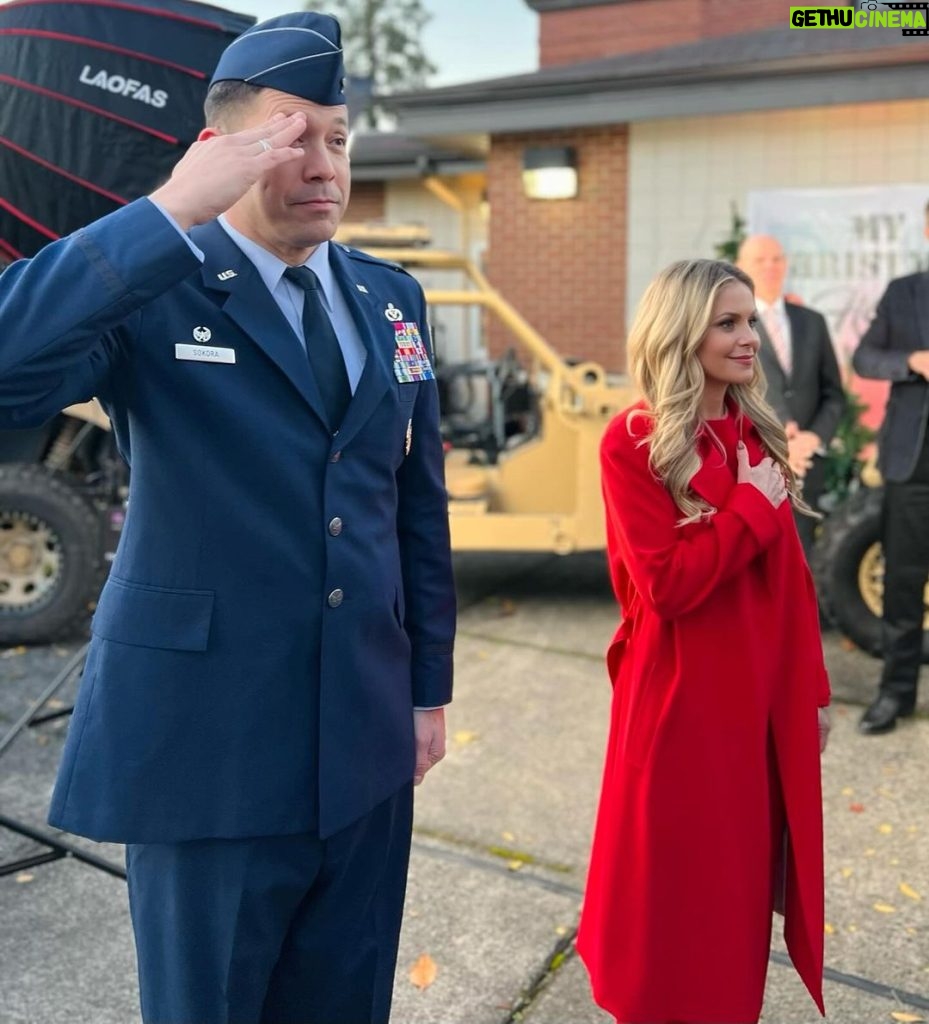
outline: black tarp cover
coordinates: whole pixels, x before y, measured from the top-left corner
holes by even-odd
[[[166,176],[203,125],[202,108],[208,82],[222,50],[255,19],[189,0],[14,0],[0,4],[0,260],[34,255],[41,246],[151,191]]]

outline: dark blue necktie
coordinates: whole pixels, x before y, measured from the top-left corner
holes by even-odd
[[[341,348],[329,317],[322,303],[318,279],[314,272],[305,266],[287,268],[283,276],[298,286],[304,293],[302,321],[307,355],[324,403],[330,428],[335,431],[340,427],[346,410],[352,396],[350,384]]]

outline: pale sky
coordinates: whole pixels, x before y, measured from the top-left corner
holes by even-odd
[[[429,58],[440,70],[429,83],[436,86],[521,73],[537,69],[538,17],[523,0],[424,0],[424,6],[433,17],[424,30],[423,44]],[[303,8],[302,0],[216,0],[217,5],[251,14],[261,19]]]

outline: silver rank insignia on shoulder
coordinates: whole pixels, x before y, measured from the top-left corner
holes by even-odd
[[[401,310],[395,307],[392,303],[388,303],[387,307],[384,312],[385,317],[391,322],[399,322],[403,320],[403,314]]]
[[[225,281],[237,277],[237,273],[233,270],[229,269],[222,272],[216,275],[219,281]]]
[[[363,293],[368,294],[368,290],[365,285],[361,284],[356,284],[357,290]]]
[[[412,419],[410,419],[407,425],[405,437],[405,456],[409,456],[412,445]]]
[[[195,326],[192,331],[192,335],[195,341],[202,344],[208,343],[212,337],[212,333],[209,328],[202,326]]]

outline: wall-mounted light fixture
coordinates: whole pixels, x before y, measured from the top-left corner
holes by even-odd
[[[530,198],[541,199],[568,199],[577,197],[578,183],[575,150],[571,147],[529,147],[524,150],[522,178],[525,195]]]

